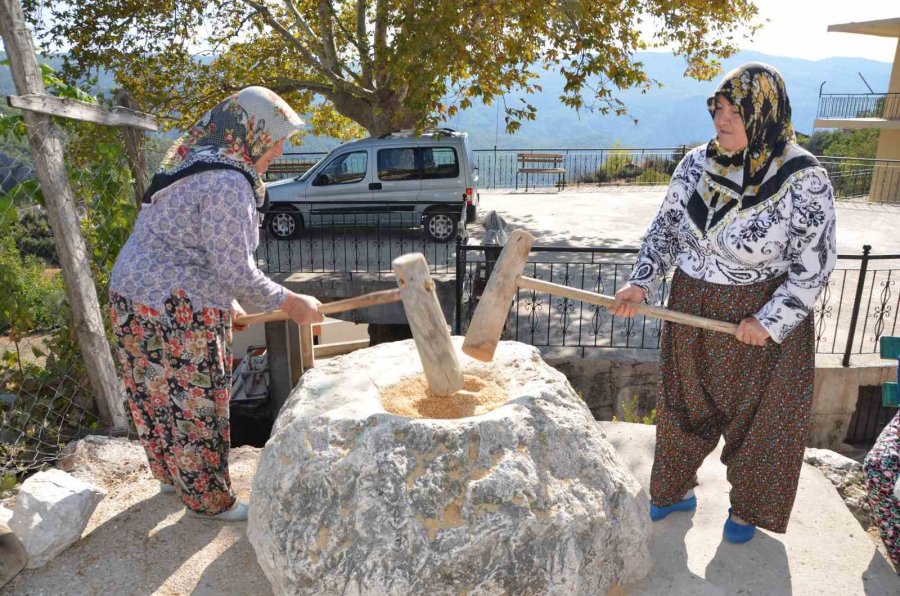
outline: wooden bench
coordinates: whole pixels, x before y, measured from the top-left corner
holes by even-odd
[[[893,337],[885,336],[880,339],[880,355],[882,359],[896,359],[898,362],[898,381],[900,381],[900,337]],[[885,407],[900,407],[900,395],[898,395],[898,383],[885,382],[882,386],[882,405]]]
[[[292,175],[298,175],[304,173],[316,163],[314,162],[297,162],[292,161],[288,162],[278,162],[270,164],[265,173],[265,179],[269,180]]]
[[[566,180],[566,170],[562,165],[564,156],[560,154],[542,153],[517,153],[517,160],[518,167],[516,175],[516,191],[518,187],[519,174],[525,174],[526,185],[525,190],[528,191],[529,179],[529,174],[557,174],[557,188],[561,190],[565,188]]]

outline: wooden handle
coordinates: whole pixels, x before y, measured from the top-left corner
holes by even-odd
[[[671,310],[665,308],[635,303],[631,303],[638,313],[650,316],[659,319],[692,326],[714,331],[735,335],[738,328],[737,324],[725,322]],[[542,281],[520,275],[517,279],[518,288],[530,289],[602,306],[611,307],[615,301],[614,297],[549,282]]]
[[[324,315],[332,314],[367,307],[401,301],[400,289],[389,289],[365,294],[350,298],[319,305],[317,310]],[[233,323],[239,325],[249,325],[277,321],[289,320],[290,318],[287,313],[281,310],[276,310],[270,312],[247,315],[235,317]]]

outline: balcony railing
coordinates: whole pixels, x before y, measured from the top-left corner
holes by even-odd
[[[900,118],[900,93],[869,93],[865,94],[821,94],[819,98],[817,118],[824,119],[848,119],[877,118],[896,119]]]

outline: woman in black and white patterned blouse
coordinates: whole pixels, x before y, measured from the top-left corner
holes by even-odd
[[[731,508],[723,530],[727,539],[739,543],[752,539],[756,526],[775,532],[785,533],[795,495],[810,419],[814,369],[813,308],[834,267],[836,257],[834,195],[826,173],[814,157],[796,144],[788,96],[780,72],[768,65],[751,62],[727,74],[707,103],[717,131],[714,140],[689,152],[675,170],[660,211],[648,229],[629,283],[617,292],[613,315],[634,316],[633,302],[645,300],[652,282],[676,266],[668,307],[673,309],[740,324],[736,337],[677,324],[666,324],[661,345],[661,374],[656,451],[651,480],[651,518],[658,520],[673,512],[695,509],[696,471],[723,435],[726,442],[722,457],[731,485]]]

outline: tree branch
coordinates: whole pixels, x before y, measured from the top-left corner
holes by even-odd
[[[332,24],[332,19],[334,12],[329,0],[320,0],[318,10],[320,24],[324,31],[320,41],[322,46],[323,51],[329,62],[332,69],[338,73],[341,66],[338,60],[334,37],[334,30]],[[288,3],[292,0],[284,0]]]
[[[241,0],[250,6],[283,38],[300,53],[301,57],[307,62],[309,66],[319,73],[332,84],[335,90],[340,90],[346,93],[360,97],[370,101],[374,99],[374,92],[354,84],[346,80],[333,70],[329,68],[311,52],[301,40],[292,34],[277,20],[268,7],[254,0]]]
[[[325,49],[324,43],[318,38],[306,20],[299,11],[292,0],[284,0],[284,3],[294,17],[295,23],[313,43],[314,45],[319,47],[320,51],[317,52],[319,58],[325,68],[333,69],[333,64],[329,64],[329,58]]]
[[[367,0],[357,0],[356,46],[359,52],[361,72],[364,81],[371,86],[373,81],[372,64],[372,58],[370,50],[366,24],[367,8]]]
[[[388,53],[386,45],[387,35],[388,8],[386,0],[376,0],[374,43],[374,78],[376,90],[386,87],[388,78],[388,74],[385,62],[387,58]]]

